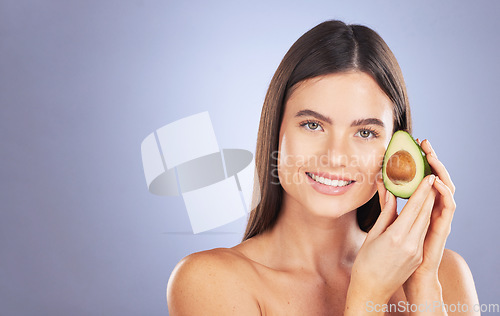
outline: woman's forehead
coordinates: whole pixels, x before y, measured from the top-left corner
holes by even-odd
[[[313,110],[326,116],[332,116],[338,120],[363,118],[368,116],[383,119],[393,120],[393,103],[382,90],[370,75],[360,72],[350,72],[348,73],[340,73],[317,77],[305,80],[296,85],[286,103],[285,111],[287,116],[294,116],[298,112],[307,109]]]

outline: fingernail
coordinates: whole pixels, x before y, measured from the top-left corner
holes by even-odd
[[[429,178],[428,179],[430,185],[431,185],[433,184],[435,179],[435,175],[431,174]]]

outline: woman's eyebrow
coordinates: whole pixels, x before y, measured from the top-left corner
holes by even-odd
[[[323,121],[328,122],[326,123],[332,124],[332,119],[324,115],[312,110],[306,109],[304,110],[302,110],[296,113],[295,117],[307,116],[311,116]]]
[[[368,125],[378,125],[382,127],[382,128],[386,126],[384,124],[380,119],[374,118],[367,118],[363,119],[360,119],[356,120],[351,123],[351,127],[357,126]]]
[[[332,119],[324,115],[313,110],[307,109],[300,111],[296,113],[295,117],[307,116],[311,116],[328,123],[331,125],[333,121],[332,120]],[[351,127],[366,125],[377,125],[383,127],[385,127],[385,125],[380,119],[376,118],[363,118],[365,119],[360,119],[356,120],[351,123]]]

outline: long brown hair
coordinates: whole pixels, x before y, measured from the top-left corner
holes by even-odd
[[[253,200],[256,201],[261,193],[260,203],[251,212],[243,240],[253,237],[273,227],[281,210],[283,191],[282,185],[271,183],[277,174],[274,154],[278,151],[279,134],[285,101],[292,87],[304,80],[318,76],[355,70],[369,74],[377,83],[393,103],[394,125],[393,133],[398,130],[404,130],[411,133],[411,116],[405,83],[399,66],[392,52],[382,38],[370,28],[360,25],[347,25],[342,21],[332,20],[321,23],[304,34],[294,43],[282,60],[270,83],[263,105],[258,134],[255,158],[256,170],[259,182],[254,184]],[[367,233],[380,215],[380,206],[377,192],[369,201],[357,209],[357,219],[359,227]]]

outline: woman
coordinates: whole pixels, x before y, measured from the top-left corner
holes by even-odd
[[[455,208],[453,196],[455,188],[445,167],[438,159],[428,140],[421,143],[434,173],[424,179],[398,216],[395,197],[385,189],[380,178],[383,155],[393,133],[398,130],[411,131],[411,117],[405,85],[398,63],[384,41],[371,29],[358,25],[347,25],[339,21],[327,21],[306,32],[288,51],[272,79],[263,107],[256,149],[256,163],[262,195],[260,204],[252,210],[243,242],[229,249],[219,248],[189,255],[176,266],[169,281],[167,296],[170,315],[375,315],[379,314],[406,315],[412,312],[428,315],[447,315],[443,304],[467,305],[467,312],[461,311],[460,315],[471,315],[478,300],[470,270],[461,256],[444,248]]]

